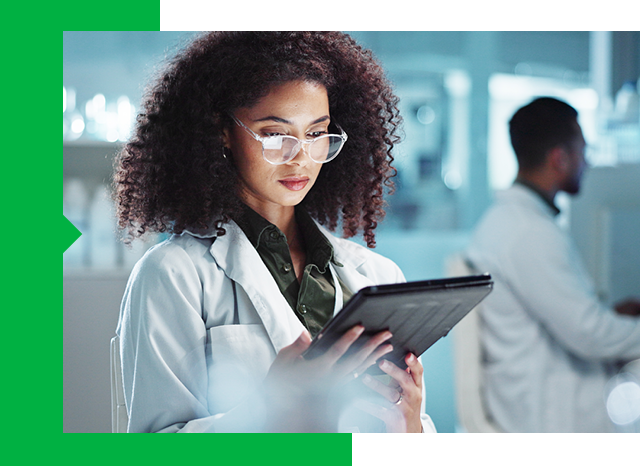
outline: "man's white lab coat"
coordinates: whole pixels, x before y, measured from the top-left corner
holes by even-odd
[[[117,332],[120,336],[123,377],[130,432],[221,432],[260,431],[265,421],[265,410],[259,387],[277,353],[296,339],[305,328],[293,312],[255,249],[238,226],[232,222],[225,226],[226,234],[215,239],[211,233],[185,233],[153,247],[134,268],[125,292]],[[335,260],[343,266],[330,265],[335,282],[336,273],[345,285],[354,292],[366,286],[404,281],[404,276],[395,263],[355,243],[335,237],[319,226],[334,248]],[[337,285],[335,313],[342,307],[341,287]],[[434,431],[430,418],[423,415],[425,431]]]
[[[486,400],[489,410],[499,425],[511,432],[604,432],[613,430],[605,409],[605,385],[611,375],[608,369],[609,363],[618,359],[634,359],[640,357],[640,319],[616,314],[599,303],[590,279],[570,238],[556,225],[551,207],[529,188],[516,184],[508,190],[498,193],[496,201],[479,223],[468,249],[468,257],[480,270],[490,272],[495,280],[495,288],[482,305],[481,316],[485,363]]]

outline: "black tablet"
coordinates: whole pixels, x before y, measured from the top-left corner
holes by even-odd
[[[358,291],[332,319],[328,322],[314,339],[304,354],[304,358],[311,359],[322,354],[349,329],[355,325],[362,324],[366,330],[348,351],[355,351],[373,335],[383,330],[389,329],[393,335],[389,341],[394,347],[393,351],[383,356],[401,368],[407,368],[404,359],[408,351],[419,356],[438,340],[443,337],[492,290],[493,282],[489,274],[422,281],[367,287]],[[378,374],[382,371],[375,365],[370,368],[369,372]]]

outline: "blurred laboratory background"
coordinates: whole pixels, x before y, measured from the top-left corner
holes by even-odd
[[[447,261],[466,246],[471,230],[498,190],[510,186],[518,169],[508,138],[507,122],[516,109],[539,95],[561,98],[577,108],[588,145],[587,157],[590,164],[581,194],[575,198],[559,197],[563,225],[573,235],[603,301],[610,303],[631,295],[640,296],[640,128],[638,93],[640,70],[640,32],[358,32],[350,33],[380,59],[399,96],[404,125],[404,140],[396,149],[397,193],[390,197],[386,221],[379,227],[377,251],[395,260],[410,281],[447,276]],[[63,32],[63,213],[83,234],[63,255],[63,432],[111,432],[111,416],[109,342],[115,331],[121,299],[131,268],[147,248],[164,238],[155,235],[129,249],[120,242],[109,195],[114,156],[131,132],[145,87],[171,55],[193,36],[192,32]],[[455,401],[455,362],[452,336],[447,336],[423,355],[428,411],[440,432],[463,432]]]

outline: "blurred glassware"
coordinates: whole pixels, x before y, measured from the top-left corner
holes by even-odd
[[[135,120],[135,108],[126,95],[122,95],[116,100],[109,101],[102,92],[97,94],[82,105],[76,105],[76,93],[73,87],[67,88],[63,85],[63,141],[72,141],[80,139],[114,142],[127,140],[130,136]]]
[[[637,123],[638,121],[640,109],[640,98],[638,94],[637,86],[636,82],[630,81],[626,81],[616,94],[615,101],[615,117],[622,122]]]

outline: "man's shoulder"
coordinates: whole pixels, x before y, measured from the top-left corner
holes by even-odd
[[[539,242],[556,241],[562,233],[553,217],[540,208],[535,199],[530,198],[527,194],[516,190],[509,189],[497,194],[495,202],[489,207],[474,229],[470,242],[470,249],[476,249],[493,250],[507,253],[511,251],[515,252]]]

